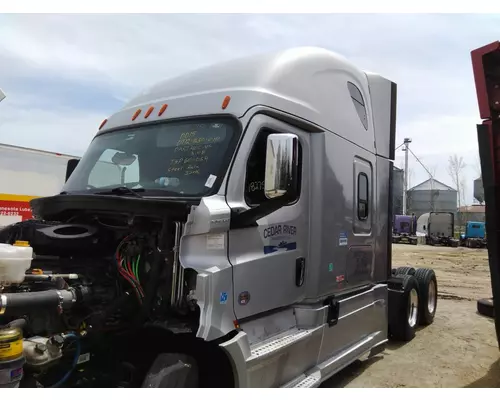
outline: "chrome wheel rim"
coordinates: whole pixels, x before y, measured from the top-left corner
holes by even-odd
[[[436,304],[437,292],[435,283],[433,280],[429,283],[428,292],[428,313],[433,314],[435,310]]]
[[[416,324],[417,322],[418,312],[418,294],[416,289],[412,289],[410,292],[409,300],[408,321],[409,325],[413,328]]]

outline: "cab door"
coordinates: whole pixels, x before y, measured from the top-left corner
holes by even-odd
[[[300,188],[299,195],[287,205],[259,220],[255,226],[231,229],[229,233],[228,247],[229,259],[233,267],[234,307],[236,318],[241,319],[292,304],[303,299],[305,291],[305,278],[307,274],[308,244],[308,201],[309,187],[308,180],[302,178],[307,175],[309,163],[309,141],[308,134],[292,126],[263,115],[255,115],[249,123],[229,178],[227,193],[228,204],[234,212],[248,210],[268,201],[264,193],[264,184],[267,136],[272,133],[292,133],[299,137],[299,176]]]
[[[352,243],[349,247],[347,261],[347,287],[354,287],[374,282],[374,238],[372,226],[374,207],[373,163],[366,158],[372,157],[367,154],[365,159],[356,155],[353,162],[353,193],[354,203],[352,221],[353,219],[353,238]]]

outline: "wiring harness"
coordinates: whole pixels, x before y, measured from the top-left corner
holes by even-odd
[[[141,249],[133,239],[133,235],[128,235],[119,244],[116,251],[116,259],[118,271],[123,278],[132,286],[140,304],[141,304],[145,296],[139,277],[141,256]]]

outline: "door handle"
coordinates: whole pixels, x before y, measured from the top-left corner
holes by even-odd
[[[303,285],[305,278],[305,265],[306,265],[304,256],[296,259],[296,268],[295,283],[297,287],[301,287]]]

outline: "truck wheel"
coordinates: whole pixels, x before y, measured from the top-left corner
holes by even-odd
[[[420,268],[416,270],[415,275],[414,275],[418,282],[419,286],[420,301],[419,302],[419,325],[429,325],[433,323],[437,306],[437,282],[435,273],[432,269]]]
[[[396,275],[414,275],[416,271],[415,268],[411,267],[398,267],[396,270],[395,276]]]
[[[411,275],[403,275],[403,291],[400,295],[397,312],[394,316],[392,321],[389,321],[389,329],[391,338],[397,341],[411,341],[415,336],[415,331],[418,323],[419,295],[418,283],[415,277]]]
[[[175,354],[165,353],[157,356],[147,373],[142,386],[144,388],[194,388],[198,387],[198,368],[195,359],[189,356],[182,354]]]
[[[484,298],[486,299],[481,299],[477,301],[477,310],[479,314],[492,318],[496,317],[495,316],[493,299],[491,298]]]

